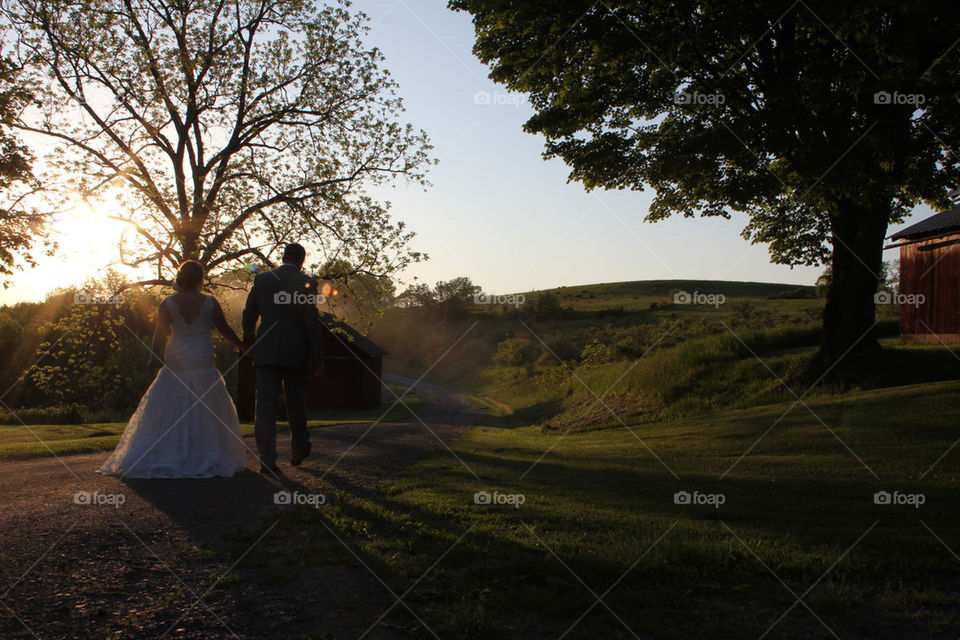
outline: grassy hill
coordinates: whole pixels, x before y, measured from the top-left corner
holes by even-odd
[[[683,291],[690,293],[721,294],[730,299],[747,299],[756,300],[781,299],[785,296],[816,298],[813,287],[786,284],[711,280],[648,280],[593,284],[562,287],[541,291],[525,293],[528,300],[535,300],[542,292],[556,295],[564,306],[574,310],[589,311],[621,307],[625,310],[638,310],[648,308],[653,303],[671,303],[674,292]]]
[[[878,329],[887,352],[885,363],[854,380],[820,378],[811,361],[820,339],[822,304],[812,287],[767,283],[690,280],[661,280],[573,286],[525,293],[523,305],[475,304],[456,316],[431,308],[393,310],[375,326],[373,336],[390,352],[385,368],[416,377],[426,372],[428,379],[512,407],[514,424],[539,423],[547,429],[562,430],[616,426],[623,419],[648,422],[791,400],[797,394],[828,395],[853,388],[870,388],[956,378],[959,372],[953,354],[942,348],[899,345],[896,306],[877,306]]]

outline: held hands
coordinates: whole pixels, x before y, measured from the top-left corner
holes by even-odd
[[[235,345],[240,353],[241,358],[249,359],[253,357],[254,345],[254,341],[245,341],[239,343]]]

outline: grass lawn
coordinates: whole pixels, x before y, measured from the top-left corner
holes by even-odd
[[[0,425],[0,459],[22,459],[58,455],[68,455],[112,450],[116,446],[125,427],[125,422],[73,425]],[[394,398],[391,394],[389,402],[375,409],[365,410],[329,410],[312,412],[317,418],[308,421],[309,429],[339,424],[360,423],[377,421],[390,422],[402,420],[410,416],[410,411],[417,412],[422,400],[412,392],[402,399],[410,410],[399,404],[391,407]],[[253,436],[253,425],[250,423],[240,423],[243,436]],[[278,432],[287,432],[287,423],[278,422]],[[404,392],[400,386],[390,385],[399,396]]]
[[[417,626],[409,608],[441,637],[488,638],[832,638],[956,637],[960,621],[957,603],[960,574],[959,448],[950,450],[960,436],[955,411],[960,382],[942,382],[816,398],[803,405],[777,404],[682,420],[595,431],[558,435],[531,428],[476,427],[452,447],[471,471],[444,450],[423,460],[369,495],[341,495],[319,511],[303,508],[286,515],[283,527],[312,530],[317,542],[306,562],[355,561],[326,530],[329,525],[400,595],[411,589],[384,619],[387,625]],[[474,493],[522,494],[523,504],[476,505]],[[897,492],[893,500],[923,501],[922,506],[874,504],[875,491]],[[679,490],[715,503],[720,507],[674,503]]]

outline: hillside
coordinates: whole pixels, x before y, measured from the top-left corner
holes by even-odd
[[[883,305],[877,307],[878,328],[887,354],[886,363],[856,380],[818,380],[819,372],[812,369],[811,359],[820,340],[820,318],[823,303],[812,288],[785,284],[698,280],[658,280],[581,285],[515,294],[515,304],[475,304],[455,315],[438,308],[393,309],[374,328],[373,337],[391,353],[384,364],[388,370],[437,382],[490,400],[492,405],[508,405],[517,424],[537,423],[548,429],[564,430],[616,425],[620,420],[647,422],[791,400],[795,393],[830,394],[855,388],[869,388],[956,378],[960,370],[950,352],[938,347],[906,347],[897,340],[897,308]]]
[[[673,293],[682,291],[690,293],[719,294],[730,300],[754,300],[781,299],[785,296],[815,298],[815,287],[788,284],[711,280],[647,280],[567,286],[524,293],[528,300],[534,300],[543,293],[555,294],[563,305],[575,310],[591,310],[622,307],[626,310],[643,309],[656,302],[672,302]]]

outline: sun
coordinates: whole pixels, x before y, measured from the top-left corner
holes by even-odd
[[[120,264],[118,245],[125,232],[129,234],[129,225],[109,217],[119,212],[102,200],[85,202],[78,197],[71,207],[53,215],[49,225],[50,239],[56,241],[58,247],[52,256],[36,255],[37,264],[18,272],[8,287],[0,289],[0,304],[10,304],[22,301],[42,301],[50,291],[67,287],[82,287],[89,279],[98,280],[104,277],[108,269],[112,269],[132,282],[150,275],[144,271],[137,272]]]
[[[56,255],[58,260],[69,266],[69,273],[65,276],[75,285],[89,278],[99,278],[109,267],[121,272],[126,271],[119,263],[120,256],[118,247],[125,232],[129,233],[129,225],[111,218],[116,212],[104,200],[83,199],[77,198],[73,207],[54,216],[51,226],[51,236],[58,244]]]
[[[123,233],[128,225],[109,217],[112,213],[108,206],[95,201],[80,201],[72,210],[58,214],[54,218],[52,229],[62,253],[103,267],[107,263],[117,260],[119,255],[117,248]]]

